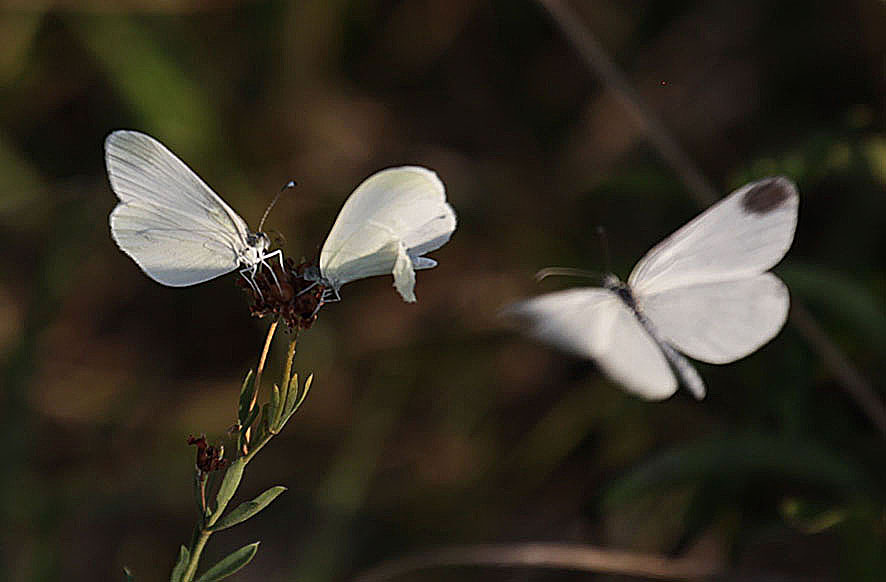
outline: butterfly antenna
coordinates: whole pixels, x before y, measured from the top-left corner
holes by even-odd
[[[602,277],[601,273],[576,268],[566,267],[548,267],[540,270],[536,273],[534,278],[539,282],[550,276],[571,276],[598,279]]]
[[[295,188],[298,184],[294,180],[290,180],[287,184],[284,185],[266,209],[262,217],[258,227],[258,232],[262,232],[263,226],[271,210],[277,202],[281,196],[283,192],[290,188]]]

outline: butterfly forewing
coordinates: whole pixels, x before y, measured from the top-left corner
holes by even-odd
[[[650,250],[637,264],[627,281],[636,296],[646,296],[682,287],[747,278],[762,273],[773,266],[784,256],[791,244],[796,226],[799,200],[796,188],[789,179],[778,177],[751,183],[735,191],[708,209]]]

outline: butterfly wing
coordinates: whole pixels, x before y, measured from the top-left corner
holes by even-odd
[[[374,174],[361,183],[344,204],[322,248],[320,258],[320,271],[323,279],[336,289],[350,281],[375,275],[390,274],[394,275],[394,285],[406,301],[415,301],[414,288],[415,277],[414,270],[434,267],[436,262],[420,255],[437,249],[448,241],[456,226],[455,213],[446,201],[444,185],[433,171],[418,166],[407,166],[383,170]]]
[[[753,277],[720,283],[711,283],[675,288],[638,299],[639,308],[655,325],[662,338],[687,355],[697,360],[718,364],[731,362],[754,352],[773,338],[782,328],[786,320],[789,307],[789,296],[787,288],[781,280],[771,273],[764,273]]]
[[[782,258],[792,242],[796,226],[799,200],[795,185],[785,178],[779,177],[751,183],[737,190],[704,212],[651,250],[637,265],[628,280],[640,309],[652,323],[663,340],[693,358],[710,363],[727,363],[748,355],[772,339],[784,325],[789,307],[789,295],[786,287],[775,275],[765,272]]]
[[[186,165],[163,145],[150,136],[135,131],[114,131],[105,141],[106,164],[111,186],[120,200],[110,216],[111,234],[118,246],[137,263],[148,276],[161,284],[177,287],[194,285],[232,271],[239,265],[241,253],[247,246],[248,227],[245,222]]]
[[[740,188],[709,208],[649,251],[636,265],[628,280],[628,284],[635,295],[647,296],[674,288],[733,280],[755,276],[774,266],[786,253],[792,242],[796,228],[799,200],[796,188],[791,181],[783,177],[775,177],[751,183]]]
[[[576,288],[544,295],[511,305],[505,311],[505,315],[517,318],[528,323],[531,334],[541,340],[581,356],[593,359],[605,373],[632,393],[650,400],[664,399],[672,395],[677,387],[677,381],[658,343],[647,333],[634,314],[612,291],[600,288]]]

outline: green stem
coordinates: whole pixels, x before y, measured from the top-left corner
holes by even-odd
[[[298,337],[298,327],[292,333],[292,337],[289,343],[281,387],[288,387],[291,377],[291,373],[295,352],[296,345]]]
[[[189,562],[182,578],[182,582],[191,582],[195,575],[202,552],[212,532],[202,529],[201,530],[190,553]]]
[[[205,547],[212,532],[209,528],[213,525],[224,512],[224,508],[216,508],[215,512],[200,528],[196,539],[190,551],[189,561],[182,578],[182,582],[190,582],[194,579],[202,552]],[[258,391],[261,377],[269,350],[279,319],[271,324],[260,359],[255,380],[252,403],[250,409],[256,405]],[[284,386],[288,386],[291,374],[298,334],[298,329],[293,334],[289,343],[283,378]],[[262,440],[249,447],[247,453],[243,456],[244,468],[265,445],[270,441],[274,434],[269,432]],[[205,496],[205,490],[201,487],[201,495]],[[204,496],[203,504],[205,516],[205,498]],[[247,443],[249,432],[247,431]]]
[[[250,403],[249,409],[250,413],[256,405],[263,371],[271,343],[276,329],[280,319],[276,319],[271,323],[259,361],[254,382],[252,399]],[[243,453],[247,452],[249,444],[249,440],[251,435],[251,427],[246,430],[243,442]]]

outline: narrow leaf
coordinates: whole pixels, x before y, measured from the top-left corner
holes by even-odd
[[[232,462],[226,471],[223,479],[216,496],[216,511],[215,515],[221,514],[235,493],[240,483],[245,465],[242,457]]]
[[[249,370],[242,384],[239,400],[238,413],[238,419],[241,425],[245,425],[249,412],[249,406],[251,402],[254,388],[253,375],[253,371]]]
[[[280,390],[278,386],[274,383],[270,400],[268,413],[269,427],[272,431],[276,431],[277,426],[277,422],[280,416],[280,403],[281,399]]]
[[[287,389],[286,396],[283,407],[283,417],[287,416],[292,408],[299,394],[299,389],[298,374],[294,373],[290,379]]]
[[[270,403],[265,403],[261,408],[261,413],[259,421],[254,425],[254,434],[251,443],[261,443],[269,433],[269,425]]]
[[[134,576],[131,572],[128,567],[124,567],[123,569],[124,577],[124,582],[132,582],[136,581]]]
[[[245,521],[258,513],[266,507],[278,496],[287,489],[282,486],[275,486],[266,491],[252,500],[241,504],[233,510],[221,518],[211,529],[213,532],[222,530]]]
[[[178,559],[172,571],[170,578],[170,582],[180,582],[190,559],[190,552],[186,546],[181,545]]]
[[[305,400],[312,384],[313,378],[313,374],[310,374],[306,380],[304,386],[303,391],[299,397],[294,407],[294,410],[297,410],[302,404]]]
[[[306,380],[302,391],[291,405],[291,410],[289,407],[283,419],[281,421],[278,431],[282,429],[292,416],[300,407],[305,400],[312,384],[313,376],[312,373]]]
[[[244,422],[241,423],[241,433],[245,433],[246,429],[252,426],[253,423],[257,417],[259,412],[259,407],[255,406],[251,412],[249,412]]]
[[[196,582],[214,582],[225,578],[235,573],[249,563],[256,553],[260,542],[255,542],[239,549],[224,558],[213,566],[198,578]]]

